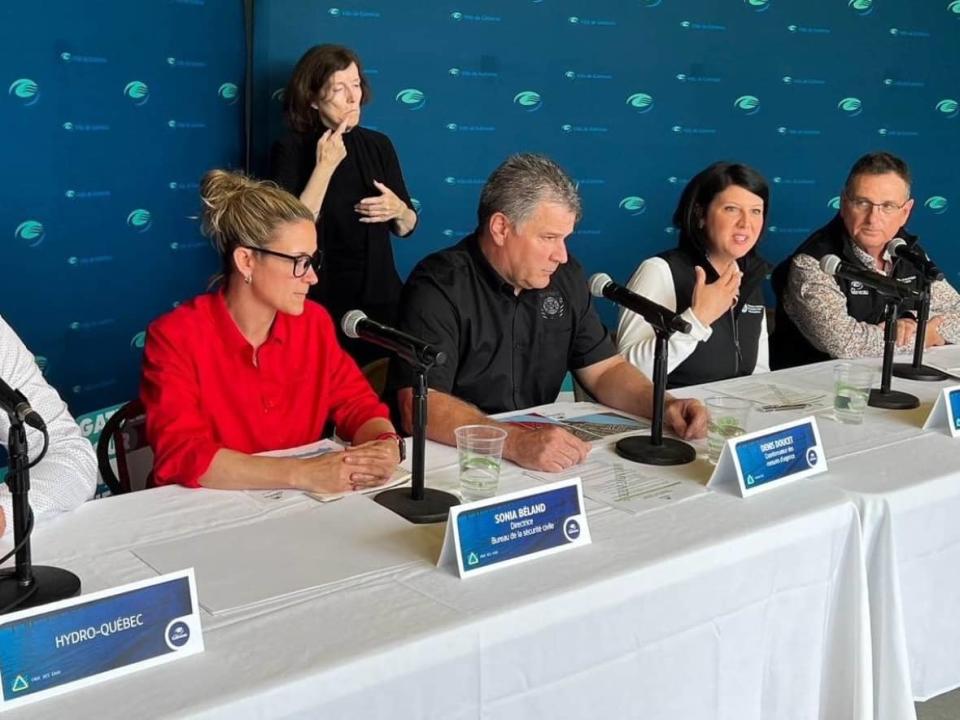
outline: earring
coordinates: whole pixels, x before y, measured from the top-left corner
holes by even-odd
[[[314,103],[312,103],[310,107],[315,110],[318,110],[318,105]]]
[[[249,285],[252,284],[252,276],[250,275],[245,275],[244,278],[244,282]]]

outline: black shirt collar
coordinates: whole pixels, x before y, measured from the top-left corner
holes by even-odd
[[[475,231],[466,237],[463,241],[480,274],[488,284],[491,289],[507,294],[513,297],[517,295],[514,286],[503,278],[491,264],[480,246],[479,233]]]

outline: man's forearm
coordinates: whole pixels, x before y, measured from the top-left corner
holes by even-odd
[[[635,368],[625,361],[609,368],[598,377],[590,391],[601,404],[633,414],[648,418],[652,416],[653,388],[652,381]]]

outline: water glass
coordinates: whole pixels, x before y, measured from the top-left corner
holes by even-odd
[[[869,396],[876,374],[875,368],[867,367],[850,363],[840,363],[834,367],[834,383],[835,387],[834,402],[834,408],[836,419],[845,424],[859,424],[863,422],[864,412],[868,404]]]
[[[730,397],[712,397],[704,400],[709,414],[708,425],[708,460],[712,465],[718,462],[722,449],[727,440],[744,434],[750,410],[753,404],[750,400]]]
[[[492,497],[497,494],[504,441],[507,435],[506,431],[497,427],[486,425],[467,425],[456,429],[455,434],[459,457],[459,482],[461,494],[465,503]]]

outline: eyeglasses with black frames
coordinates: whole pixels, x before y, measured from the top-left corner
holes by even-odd
[[[249,246],[242,246],[256,252],[284,258],[293,262],[293,277],[298,278],[302,277],[307,274],[309,268],[312,267],[317,274],[322,267],[323,257],[323,251],[319,249],[312,255],[304,254],[300,254],[294,255],[257,247]]]

